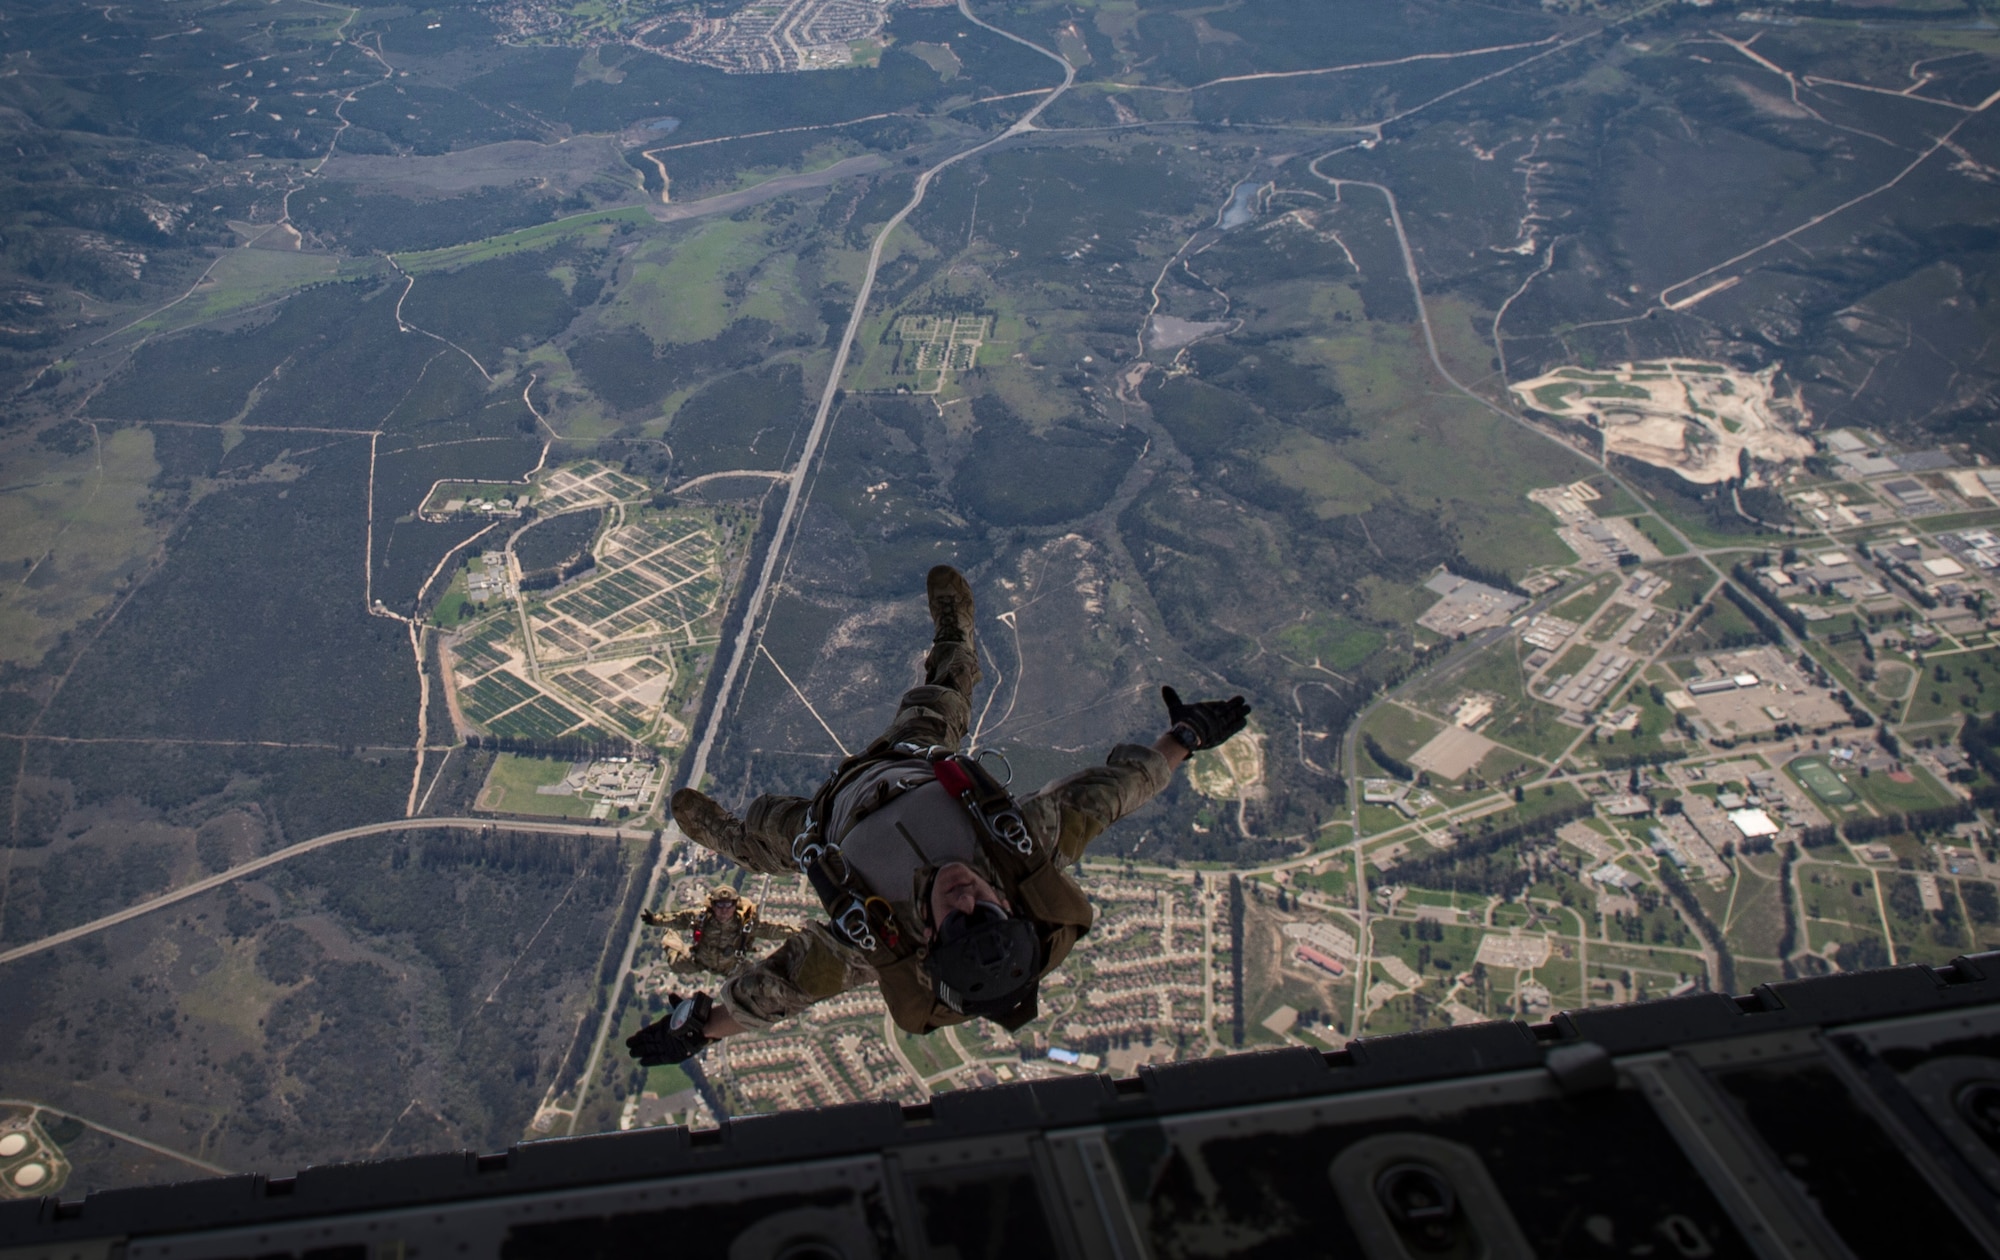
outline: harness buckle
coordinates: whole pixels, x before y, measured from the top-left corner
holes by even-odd
[[[818,829],[815,823],[794,837],[791,848],[791,857],[798,869],[803,872],[819,862],[827,851],[826,846],[817,840]]]
[[[998,749],[992,748],[975,749],[971,756],[972,760],[983,765],[988,758],[997,759],[1005,770],[1005,777],[998,780],[1002,787],[1010,786],[1013,774],[1010,760]]]
[[[873,952],[879,945],[869,925],[866,905],[856,898],[834,920],[835,926],[858,948],[864,952]]]
[[[989,826],[996,838],[1002,841],[1024,856],[1032,854],[1033,848],[1032,840],[1021,814],[1010,809],[996,812],[988,817]]]

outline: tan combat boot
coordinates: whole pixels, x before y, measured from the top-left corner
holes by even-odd
[[[693,788],[683,788],[674,793],[670,801],[673,819],[690,839],[703,847],[722,855],[734,858],[743,850],[747,833],[744,822],[705,794]]]
[[[936,628],[933,642],[954,642],[968,644],[972,643],[975,611],[972,588],[962,574],[949,565],[938,565],[929,571],[927,578],[927,594],[929,611]]]

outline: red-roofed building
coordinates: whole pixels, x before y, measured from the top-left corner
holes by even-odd
[[[1299,960],[1320,968],[1335,976],[1342,976],[1346,972],[1343,964],[1335,958],[1328,954],[1308,945],[1299,945],[1295,952],[1295,957]]]

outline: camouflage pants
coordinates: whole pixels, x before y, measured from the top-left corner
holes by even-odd
[[[696,975],[705,974],[726,975],[743,962],[743,954],[737,951],[703,950],[697,949],[672,957],[668,964],[669,968],[675,975]]]
[[[723,985],[716,998],[748,1027],[760,1028],[797,1014],[812,1004],[875,981],[877,975],[860,953],[823,923],[814,922],[755,965],[737,970]],[[957,747],[970,727],[971,693],[982,677],[973,643],[935,642],[925,660],[925,682],[903,693],[892,723],[867,748],[844,761],[835,774],[892,756],[895,745],[903,743]],[[793,838],[804,830],[811,802],[805,797],[763,794],[751,803],[741,840],[714,845],[716,851],[755,871],[776,874],[796,873],[791,855]]]

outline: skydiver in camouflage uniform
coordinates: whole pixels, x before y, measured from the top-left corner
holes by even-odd
[[[725,884],[709,892],[705,906],[662,915],[648,910],[641,915],[648,925],[670,929],[663,942],[673,974],[690,975],[706,972],[726,977],[746,961],[754,942],[782,940],[796,932],[792,927],[762,921],[755,903],[741,897],[736,889]],[[679,933],[688,932],[691,938],[683,943]]]
[[[972,795],[954,799],[946,788],[945,752],[957,749],[971,722],[971,693],[981,678],[974,645],[972,589],[955,569],[940,565],[928,574],[927,595],[935,630],[922,684],[906,692],[888,729],[863,751],[846,759],[814,798],[760,795],[741,819],[691,787],[673,794],[673,818],[692,840],[757,872],[795,873],[795,845],[822,838],[836,851],[876,931],[846,932],[830,923],[811,923],[762,960],[735,969],[715,995],[671,996],[673,1011],[627,1040],[632,1055],[647,1064],[684,1061],[714,1039],[768,1026],[848,990],[875,982],[898,1026],[918,1035],[980,1015],[1012,1030],[1036,1017],[1038,983],[1092,926],[1092,906],[1063,868],[1078,861],[1093,838],[1162,791],[1193,751],[1217,746],[1244,727],[1249,709],[1242,697],[1187,705],[1164,687],[1170,729],[1150,745],[1118,744],[1101,765],[1067,776],[1012,804],[1025,831],[1009,845],[971,839]],[[880,823],[894,816],[894,835]]]

